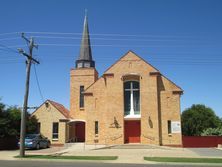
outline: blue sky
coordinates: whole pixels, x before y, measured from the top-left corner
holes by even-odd
[[[26,43],[17,32],[26,32],[26,35],[35,37],[35,41],[39,44],[39,49],[34,51],[34,56],[39,60],[41,64],[36,66],[39,82],[44,99],[51,99],[61,103],[69,109],[69,76],[70,68],[74,68],[74,63],[79,53],[81,36],[83,26],[84,10],[88,9],[89,26],[92,47],[93,57],[96,62],[96,67],[100,75],[119,58],[129,50],[133,51],[152,64],[164,74],[178,85],[183,88],[184,94],[181,98],[181,111],[189,107],[193,104],[204,104],[210,107],[222,118],[222,91],[221,87],[222,83],[222,11],[222,1],[218,0],[116,0],[74,0],[22,0],[18,1],[10,0],[1,0],[0,11],[0,19],[1,23],[0,32],[0,73],[1,77],[0,88],[0,96],[3,102],[9,105],[15,105],[22,106],[25,86],[25,58],[13,51],[20,47],[26,49]],[[37,106],[42,103],[42,99],[39,93],[34,72],[34,68],[32,68],[30,91],[29,106]],[[3,45],[12,48],[13,50],[3,47]]]

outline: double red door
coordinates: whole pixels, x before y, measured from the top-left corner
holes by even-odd
[[[129,121],[125,121],[124,124],[124,131],[125,143],[140,143],[141,128],[140,121],[138,120],[131,120]]]

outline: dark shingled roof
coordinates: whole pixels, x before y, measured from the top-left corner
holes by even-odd
[[[80,53],[78,60],[87,60],[91,61],[92,59],[92,55],[90,41],[89,32],[88,23],[88,19],[86,14],[84,21],[84,27],[83,31],[81,44]]]

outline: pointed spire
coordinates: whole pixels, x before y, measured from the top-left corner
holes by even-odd
[[[92,55],[90,41],[89,30],[88,25],[88,21],[87,10],[85,10],[84,26],[83,31],[81,43],[80,54],[78,60],[76,62],[76,68],[89,67],[94,67],[95,65],[94,61],[92,59]]]

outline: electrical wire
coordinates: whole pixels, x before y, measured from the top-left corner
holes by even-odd
[[[193,38],[193,36],[189,35],[156,35],[140,34],[120,34],[104,33],[90,33],[90,36],[113,36],[130,37],[157,37],[176,38],[174,37],[179,38],[183,37],[188,38]],[[24,33],[29,34],[41,34],[58,35],[82,35],[82,33],[78,32],[79,33],[66,32],[68,33],[62,32],[28,32],[28,31]]]
[[[159,47],[157,48],[164,47],[164,48],[171,47],[169,48],[176,47],[189,47],[186,45],[121,45],[105,44],[95,44],[93,45],[89,45],[92,47],[121,47],[136,48],[146,48],[153,47],[154,48]],[[50,46],[63,47],[67,46],[65,47],[78,47],[82,45],[78,44],[70,44],[54,43],[40,43],[37,45],[42,46]],[[197,46],[192,45],[190,46],[188,46],[194,48]],[[18,45],[16,46],[9,46],[12,47],[18,47]],[[205,46],[204,44],[203,46]]]
[[[150,58],[150,60],[162,63],[168,62],[166,63],[179,63],[183,64],[200,63],[208,63],[220,64],[221,62],[219,58],[215,59],[210,58],[208,59],[199,58],[195,59],[192,57],[188,58],[184,57],[180,59],[180,58],[171,56],[171,58],[169,57],[159,58]],[[196,45],[169,45],[127,45],[113,44],[96,44],[90,46],[95,47],[196,47]],[[79,48],[80,44],[76,44],[58,43],[40,43],[39,46],[53,46],[58,47],[56,46],[63,47],[69,46],[71,47],[78,46]],[[80,35],[83,33],[70,33],[50,32],[27,32],[25,33],[36,34],[41,34],[60,35]],[[12,48],[16,47],[22,47],[26,45],[20,45],[6,46],[2,44],[0,44],[0,50],[9,52],[18,53],[18,51]],[[50,38],[55,39],[59,38],[63,39],[83,39],[79,37],[74,37],[54,36],[35,36],[33,37],[40,38]],[[140,37],[151,36],[147,35],[136,35],[116,34],[95,34],[93,35],[108,36],[122,36],[127,37],[125,36],[132,37],[138,36]],[[133,40],[140,41],[138,40],[147,41],[152,41],[152,38],[151,40],[141,39],[131,39],[113,38],[107,39],[109,38],[95,38],[93,39],[104,40]],[[1,35],[17,34],[21,32],[11,32],[13,33],[8,33],[0,34]],[[2,38],[4,39],[0,39],[1,40],[5,40],[16,39],[18,38]],[[64,55],[63,58],[59,58],[59,60],[67,60]],[[99,62],[104,62],[108,59],[101,60],[100,58]],[[56,60],[55,56],[52,60],[52,61]],[[165,36],[158,36],[159,37],[167,37]],[[172,36],[166,36],[169,38],[170,37],[174,37]],[[159,39],[157,39],[157,41],[162,41]],[[167,39],[163,39],[164,41],[166,40],[167,42]],[[13,60],[18,60],[16,59],[10,59]],[[157,36],[153,36],[153,37],[157,37]]]
[[[22,39],[19,37],[14,37],[12,38],[0,38],[0,41],[12,40],[17,39]]]
[[[5,50],[7,49],[0,48],[1,51],[12,52],[9,50]]]
[[[107,40],[114,41],[141,41],[154,42],[155,40],[155,42],[159,41],[157,42],[172,41],[185,41],[182,39],[139,39],[123,38],[99,38],[91,37],[90,40],[104,40],[109,41]],[[72,37],[56,36],[33,36],[34,38],[51,39],[67,39],[74,40],[78,39],[76,40],[83,39],[87,39],[89,38],[76,37]]]
[[[8,33],[0,33],[0,36],[9,35],[22,33],[20,32],[10,32]]]
[[[13,49],[10,47],[6,46],[2,44],[0,44],[1,48],[0,49],[3,48],[5,48],[10,51],[15,53],[19,53],[17,50]]]
[[[34,71],[37,85],[40,96],[43,103],[44,103],[45,100],[44,99],[40,86],[38,77],[35,64],[33,64],[34,68]]]

